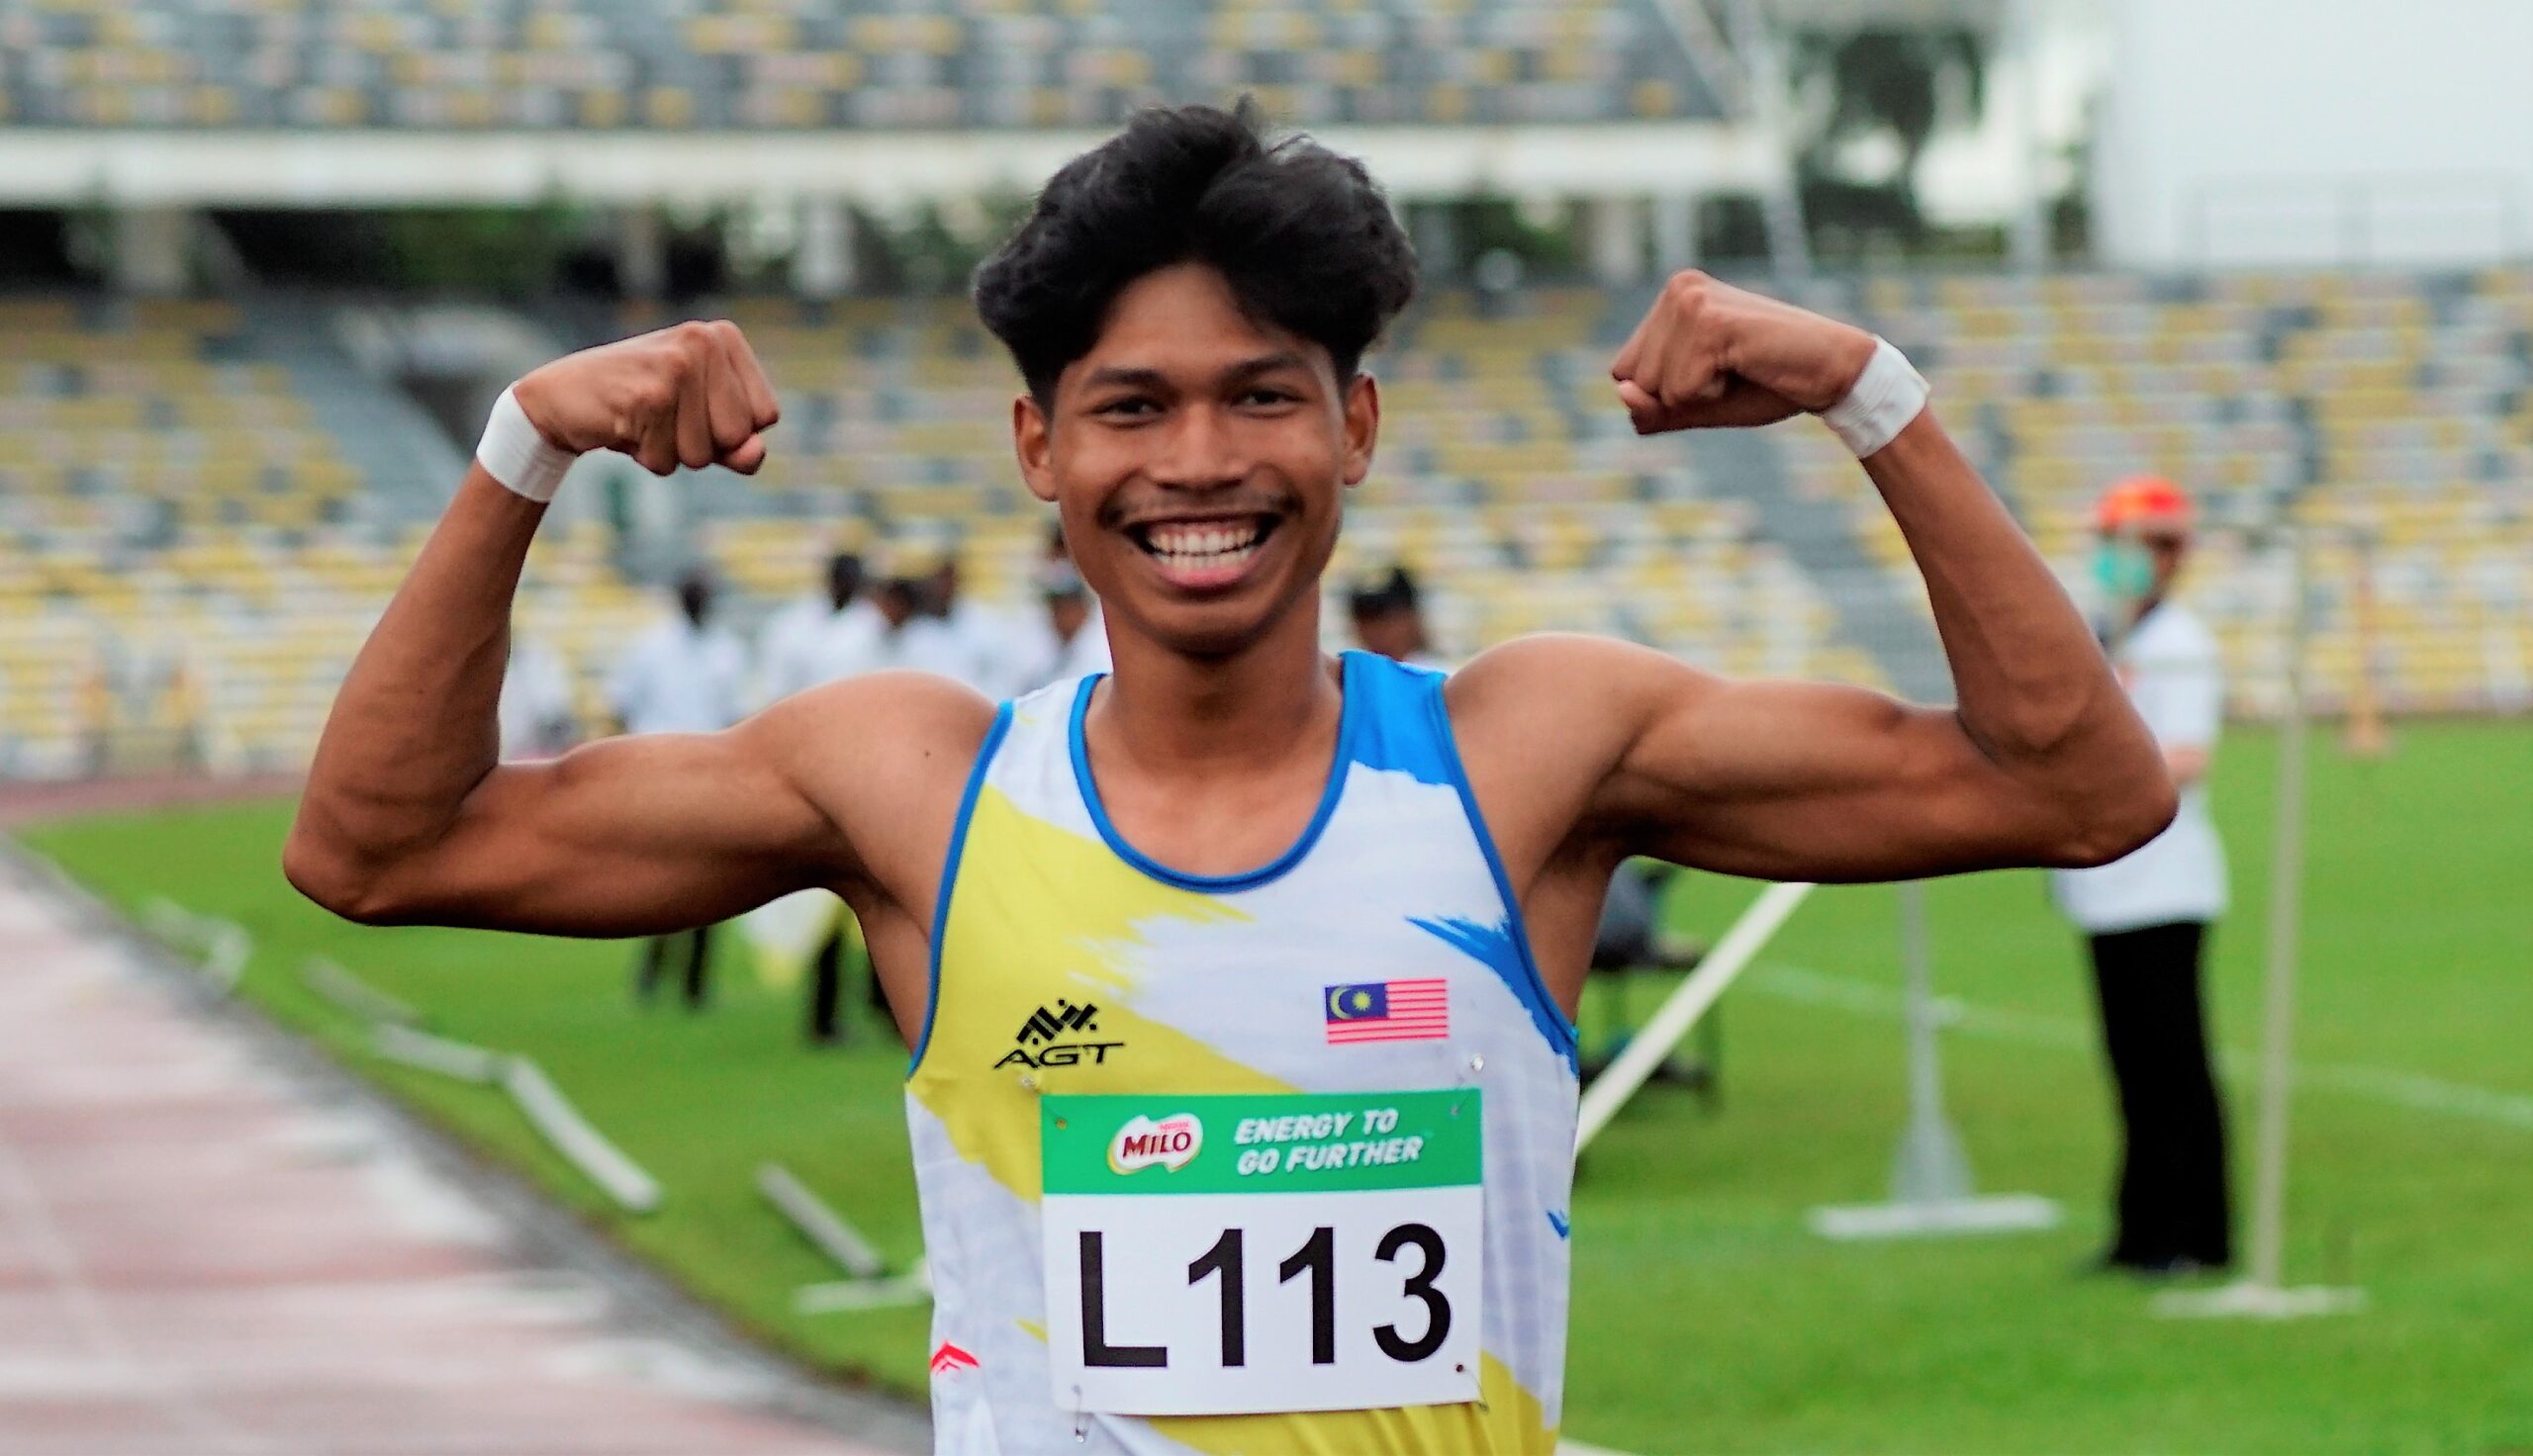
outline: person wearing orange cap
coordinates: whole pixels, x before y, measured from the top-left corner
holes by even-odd
[[[2113,484],[2097,502],[2095,577],[2103,597],[2102,634],[2126,692],[2159,743],[2181,804],[2172,826],[2141,848],[2108,865],[2055,871],[2052,885],[2060,908],[2089,939],[2107,1051],[2126,1136],[2115,1197],[2116,1232],[2101,1261],[2105,1267],[2150,1276],[2184,1275],[2227,1265],[2231,1247],[2223,1115],[2213,1078],[2204,1016],[2201,965],[2209,928],[2227,906],[2223,853],[2206,809],[2205,778],[2220,729],[2223,685],[2218,646],[2206,626],[2169,595],[2189,546],[2194,512],[2189,496],[2169,479],[2139,476]]]

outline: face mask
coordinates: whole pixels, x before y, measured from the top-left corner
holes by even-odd
[[[2098,544],[2092,563],[2094,580],[2108,597],[2124,602],[2140,598],[2153,587],[2154,565],[2151,554],[2140,544],[2132,540],[2107,539]]]

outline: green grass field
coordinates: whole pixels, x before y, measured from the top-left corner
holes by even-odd
[[[2074,937],[2048,910],[2038,875],[1990,874],[1937,883],[1929,897],[1940,987],[1964,1006],[1946,1046],[1948,1093],[1984,1188],[2060,1197],[2070,1223],[2049,1234],[1880,1246],[1829,1245],[1805,1231],[1808,1206],[1879,1198],[1904,1096],[1892,891],[1866,887],[1818,892],[1724,1003],[1727,1098],[1712,1116],[1679,1090],[1650,1089],[1585,1158],[1576,1196],[1567,1434],[1629,1451],[2533,1452],[2533,733],[2518,724],[2410,725],[2389,761],[2356,765],[2321,747],[2313,769],[2289,1277],[2363,1285],[2369,1312],[2295,1324],[2174,1323],[2151,1317],[2146,1288],[2074,1271],[2102,1241],[2112,1134]],[[23,837],[113,900],[136,907],[154,894],[242,922],[257,938],[246,994],[494,1158],[515,1165],[764,1338],[813,1364],[915,1395],[924,1384],[926,1311],[797,1317],[791,1290],[831,1274],[752,1191],[758,1162],[785,1161],[903,1262],[920,1251],[897,1083],[903,1052],[866,1030],[848,1052],[812,1053],[798,1040],[797,994],[763,988],[727,955],[706,1015],[630,1004],[628,947],[455,932],[358,929],[299,901],[276,871],[285,803],[50,824]],[[436,1031],[531,1055],[669,1190],[656,1216],[623,1219],[540,1146],[500,1097],[367,1058],[346,1020],[301,988],[296,969],[309,954],[328,955],[426,1010]],[[2229,742],[2216,778],[2238,908],[2215,941],[2214,1017],[2228,1063],[2240,1202],[2249,1203],[2250,1059],[2257,1038],[2273,746],[2249,732]],[[1712,935],[1754,887],[1702,878],[1690,882],[1684,916]]]

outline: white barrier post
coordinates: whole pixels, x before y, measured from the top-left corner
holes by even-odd
[[[635,1214],[655,1211],[662,1197],[657,1182],[587,1121],[532,1061],[519,1055],[508,1058],[500,1083],[550,1144],[620,1206]]]
[[[197,914],[164,897],[154,897],[143,906],[142,924],[153,936],[182,953],[219,997],[233,994],[252,954],[253,940],[243,928],[230,921]]]
[[[1891,1199],[1886,1203],[1816,1208],[1809,1219],[1815,1231],[1833,1240],[2042,1229],[2058,1225],[2062,1212],[2054,1201],[2034,1195],[1975,1196],[1967,1156],[1942,1105],[1938,1037],[1941,1014],[1934,998],[1923,882],[1912,881],[1898,886],[1902,956],[1906,972],[1911,1115],[1894,1155]]]
[[[800,1314],[845,1313],[917,1304],[930,1300],[932,1291],[927,1262],[921,1260],[904,1276],[872,1280],[851,1280],[802,1286],[795,1294],[795,1310]]]
[[[831,1209],[803,1184],[780,1164],[768,1162],[758,1169],[758,1189],[809,1242],[816,1246],[856,1280],[876,1280],[885,1273],[885,1260],[845,1218]]]
[[[1583,1095],[1578,1113],[1577,1151],[1587,1146],[1752,959],[1815,886],[1809,883],[1779,883],[1766,889],[1669,997]]]
[[[484,1047],[422,1033],[404,1026],[390,1023],[373,1026],[370,1047],[375,1054],[471,1084],[491,1085],[502,1079],[504,1059],[501,1054]]]
[[[412,1025],[422,1020],[418,1008],[369,984],[336,962],[322,956],[310,956],[302,963],[302,979],[311,991],[348,1014],[369,1022]]]
[[[220,995],[226,996],[234,993],[252,955],[253,943],[251,936],[235,922],[211,918],[206,922],[210,927],[201,967]]]
[[[2156,1314],[2179,1318],[2291,1318],[2351,1312],[2364,1308],[2364,1291],[2352,1288],[2283,1287],[2283,1244],[2293,1068],[2293,1023],[2304,834],[2306,720],[2306,662],[2310,632],[2305,530],[2292,522],[2285,528],[2290,550],[2290,611],[2286,679],[2287,700],[2280,744],[2278,802],[2274,830],[2255,1202],[2249,1274],[2242,1280],[2210,1291],[2172,1291],[2155,1301]]]

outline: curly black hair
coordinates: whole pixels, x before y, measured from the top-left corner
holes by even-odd
[[[1299,136],[1269,143],[1255,104],[1245,98],[1234,111],[1199,105],[1144,109],[1118,136],[1061,168],[1041,193],[1029,218],[976,273],[973,296],[983,322],[1006,345],[1034,397],[1047,404],[1064,369],[1091,351],[1117,294],[1148,273],[1185,261],[1201,262],[1222,274],[1244,314],[1324,346],[1341,380],[1354,376],[1363,352],[1416,292],[1416,258],[1384,196],[1360,163]]]

